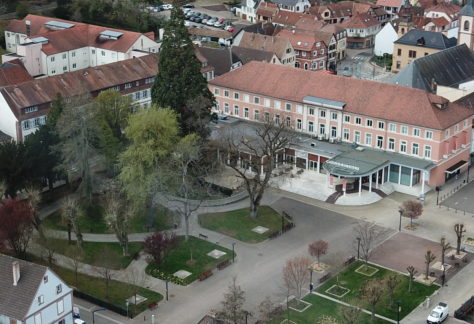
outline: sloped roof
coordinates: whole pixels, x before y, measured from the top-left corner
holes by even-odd
[[[463,7],[459,13],[459,16],[469,16],[474,17],[474,9],[473,5],[472,0],[468,0],[466,5]]]
[[[260,3],[256,13],[257,15],[265,17],[271,17],[279,10],[277,5],[273,3],[264,1],[260,2]]]
[[[58,92],[65,98],[72,97],[88,92],[92,92],[110,88],[114,86],[150,77],[154,77],[157,72],[157,61],[158,59],[156,53],[144,56],[113,63],[79,70],[45,78],[37,79],[20,84],[4,87],[0,91],[16,116],[20,116],[22,108],[47,103],[53,101]]]
[[[18,84],[32,80],[34,78],[28,73],[23,64],[19,59],[16,59],[11,61],[4,63],[0,66],[0,87],[3,86]]]
[[[294,26],[300,19],[305,17],[312,18],[314,17],[310,15],[311,14],[294,12],[279,10],[281,11],[276,12],[272,18],[272,23],[276,24],[280,24],[290,26]]]
[[[230,71],[231,65],[239,60],[233,55],[231,63],[229,48],[225,47],[220,48],[200,47],[199,51],[203,57],[204,56],[210,65],[211,65],[215,68],[214,73],[215,76],[218,76]]]
[[[404,0],[378,0],[376,3],[376,5],[387,7],[393,7],[400,8],[401,6],[404,2]]]
[[[439,85],[451,87],[456,87],[461,83],[474,80],[474,55],[464,43],[457,46],[426,56],[415,59],[410,65],[391,78],[390,83],[424,90],[432,92],[431,85],[433,80]]]
[[[298,0],[272,0],[272,2],[280,5],[289,6],[294,6],[300,1]]]
[[[298,30],[294,30],[282,29],[277,35],[277,36],[285,38],[289,40],[295,50],[299,50],[310,51],[314,47],[316,42],[321,42],[321,40],[314,32],[310,32]]]
[[[349,19],[342,22],[341,25],[345,26],[349,28],[366,28],[377,25],[381,24],[381,22],[374,17],[366,13],[358,13],[354,15]]]
[[[232,48],[232,52],[234,56],[238,58],[242,63],[242,64],[246,64],[252,61],[270,62],[273,57],[275,54],[271,52],[267,51],[253,49],[240,47],[241,46],[233,46]]]
[[[415,46],[421,46],[440,50],[452,47],[456,45],[456,38],[451,38],[449,39],[441,33],[414,29],[408,32],[396,41],[393,43]]]
[[[472,115],[473,111],[456,104],[450,103],[445,99],[422,90],[395,85],[328,74],[266,63],[256,62],[251,62],[246,65],[209,81],[210,84],[292,101],[303,102],[303,97],[310,96],[345,102],[344,111],[392,121],[436,129],[444,129]],[[433,104],[448,104],[446,109],[441,110]]]
[[[240,47],[250,48],[260,50],[268,51],[276,54],[280,60],[285,54],[286,49],[292,44],[286,39],[281,37],[275,36],[269,36],[251,33],[246,32],[245,31],[239,44]]]
[[[23,320],[27,314],[33,301],[33,299],[42,281],[47,269],[47,267],[14,258],[6,255],[0,254],[0,282],[0,314],[10,317],[17,320]],[[13,278],[12,263],[15,261],[19,262],[20,268],[20,279],[15,287],[13,284]]]

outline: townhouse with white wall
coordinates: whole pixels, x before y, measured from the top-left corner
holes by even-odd
[[[0,255],[0,323],[19,324],[41,324],[45,323],[58,324],[73,324],[72,314],[73,308],[73,291],[51,270],[44,266],[28,262],[4,255]]]
[[[15,59],[21,59],[29,73],[33,76],[45,75],[50,76],[78,70],[90,67],[103,65],[145,55],[159,51],[159,43],[154,41],[154,33],[144,34],[59,19],[33,15],[28,15],[22,20],[12,20],[5,29],[5,37],[6,49],[10,52],[2,56],[3,62]]]

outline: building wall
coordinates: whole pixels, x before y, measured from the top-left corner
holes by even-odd
[[[397,33],[393,27],[389,22],[382,29],[375,37],[374,54],[378,56],[382,56],[386,53],[389,54],[393,54],[394,41],[398,39]]]
[[[425,56],[431,54],[439,52],[441,50],[429,48],[421,46],[415,46],[395,43],[394,46],[393,53],[392,68],[392,72],[398,72],[408,66],[414,59]],[[410,57],[410,51],[413,51],[415,53],[415,57]]]
[[[72,298],[72,289],[67,286],[61,279],[48,269],[46,272],[45,277],[47,276],[47,281],[43,280],[36,293],[30,308],[27,314],[25,324],[35,324],[35,317],[41,317],[41,323],[57,323],[59,320],[64,319],[66,324],[72,324],[72,309],[73,305]],[[40,297],[43,302],[39,303]],[[60,292],[57,288],[60,287]]]
[[[265,113],[271,119],[286,123],[289,117],[289,126],[298,131],[320,138],[339,140],[349,143],[355,142],[361,145],[388,151],[431,161],[436,164],[443,164],[439,172],[443,173],[445,169],[454,164],[460,155],[464,156],[465,152],[469,152],[469,143],[471,143],[471,131],[472,120],[469,118],[454,125],[445,130],[438,130],[406,124],[345,112],[341,110],[324,108],[299,102],[292,102],[287,100],[227,89],[225,89],[210,85],[209,87],[216,99],[217,103],[216,108],[223,114],[249,120],[265,121]],[[445,181],[440,180],[441,175],[435,174],[429,183],[437,185]],[[238,99],[234,98],[237,92]]]
[[[17,118],[16,118],[2,94],[0,94],[0,130],[14,139],[17,139]]]
[[[6,49],[7,51],[15,53],[17,45],[25,43],[27,36],[26,34],[17,33],[6,31],[5,32],[5,39]]]
[[[472,50],[470,51],[474,50],[474,17],[466,16],[460,16],[459,19],[460,20],[458,32],[458,44],[465,44]]]

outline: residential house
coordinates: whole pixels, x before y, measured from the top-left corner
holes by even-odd
[[[306,17],[308,19],[314,19],[314,16],[310,15],[306,13],[300,13],[278,10],[272,18],[271,21],[275,26],[288,27],[292,27],[301,19]]]
[[[346,28],[347,34],[347,48],[368,48],[374,46],[375,35],[380,31],[382,27],[382,23],[376,18],[369,14],[364,13],[354,15],[348,20],[345,21],[340,25]]]
[[[236,15],[242,19],[253,23],[257,22],[257,9],[262,1],[260,0],[247,0],[242,2],[242,6],[241,7],[237,7],[236,11]]]
[[[390,83],[424,90],[441,96],[451,101],[454,101],[471,93],[474,92],[474,54],[464,43],[438,52],[430,55],[421,57],[416,59],[409,65],[391,78]]]
[[[323,70],[327,69],[327,55],[328,48],[326,44],[313,32],[291,29],[293,30],[283,29],[276,35],[289,40],[295,51],[296,58],[295,67],[307,70]]]
[[[266,62],[279,65],[282,64],[276,54],[272,52],[236,46],[231,47],[232,53],[240,62],[244,65],[252,61]]]
[[[392,72],[398,72],[410,64],[414,59],[431,54],[436,53],[442,50],[452,47],[456,45],[456,39],[454,38],[449,39],[444,35],[440,33],[425,31],[415,29],[410,31],[396,41],[394,43],[393,57]]]
[[[25,68],[22,62],[19,59],[15,60],[9,61],[0,65],[0,87],[11,85],[18,84],[32,80],[33,78],[28,72]]]
[[[341,26],[334,24],[325,24],[321,29],[321,31],[326,33],[330,33],[334,35],[336,39],[336,62],[338,62],[344,59],[345,59],[346,55],[347,37],[347,33],[346,29]]]
[[[389,16],[382,6],[378,6],[370,3],[357,2],[353,1],[342,1],[331,4],[314,6],[308,9],[307,12],[317,17],[318,19],[330,24],[342,23],[357,14],[367,14],[378,20],[383,24],[389,20]]]
[[[405,1],[406,0],[378,0],[376,3],[377,6],[380,6],[384,8],[384,9],[390,17],[391,18],[395,18],[398,14],[401,8]]]
[[[444,24],[446,30],[458,27],[458,15],[461,9],[461,7],[451,2],[442,1],[435,5],[425,8],[424,15],[428,18],[437,19],[433,24],[441,25],[443,22],[443,20],[448,22],[448,24]]]
[[[235,25],[235,29],[233,33],[233,38],[232,43],[235,45],[239,44],[242,37],[245,32],[250,33],[260,34],[262,35],[273,36],[275,32],[276,27],[271,23],[269,22],[259,22],[261,23],[257,23],[250,25]]]
[[[474,9],[472,0],[468,0],[465,6],[461,10],[458,15],[459,19],[458,42],[458,44],[466,44],[472,52],[474,49]]]
[[[399,38],[395,29],[391,23],[387,23],[375,36],[374,45],[374,55],[378,56],[382,56],[385,54],[393,54],[393,46],[395,41]]]
[[[280,10],[301,13],[311,6],[310,2],[307,0],[272,0],[273,3],[277,5]]]
[[[263,122],[272,120],[277,123],[283,123],[302,135],[282,153],[287,155],[287,160],[293,160],[302,171],[326,173],[329,185],[339,181],[360,192],[364,182],[369,189],[380,187],[421,196],[430,189],[443,184],[446,180],[467,168],[471,140],[472,110],[420,89],[308,71],[259,62],[251,63],[211,80],[208,85],[216,99],[216,112],[250,121]]]
[[[257,22],[271,22],[272,18],[279,10],[278,6],[275,4],[271,2],[261,1],[256,13],[257,17]]]
[[[20,59],[28,71],[33,76],[45,75],[49,76],[120,61],[135,57],[142,56],[159,51],[159,44],[155,42],[153,33],[144,34],[128,31],[47,17],[29,14],[23,20],[13,20],[5,27],[5,35],[6,49],[10,52],[2,56],[3,62]]]
[[[69,324],[73,324],[72,310],[73,312],[73,291],[52,270],[47,267],[0,254],[0,302],[0,323],[21,324],[38,323],[48,323]]]
[[[275,36],[270,36],[245,32],[239,42],[233,42],[236,46],[253,49],[266,51],[274,53],[278,58],[281,64],[293,67],[295,66],[296,59],[295,58],[295,52],[289,40],[281,37]]]

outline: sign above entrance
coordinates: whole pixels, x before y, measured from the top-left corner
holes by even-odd
[[[296,157],[299,158],[307,159],[308,157],[308,153],[303,151],[300,151],[296,150],[295,153]]]
[[[347,164],[334,161],[330,160],[326,161],[326,164],[330,164],[335,166],[344,168],[352,170],[359,171],[359,167]]]

